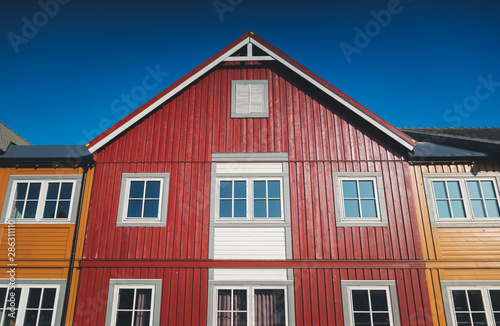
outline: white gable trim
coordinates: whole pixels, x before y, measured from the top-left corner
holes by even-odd
[[[244,46],[252,43],[264,50],[272,57],[296,73],[331,97],[345,106],[362,118],[370,123],[406,148],[411,151],[414,149],[414,145],[412,145],[402,138],[369,116],[356,107],[345,100],[320,83],[315,80],[263,45],[251,37],[247,37],[239,43],[213,61],[198,72],[153,103],[95,144],[87,149],[93,153],[154,110],[163,103],[175,95],[191,83],[220,63],[226,60],[232,54]]]
[[[233,53],[242,47],[250,43],[250,37],[248,37],[242,41],[208,65],[166,94],[146,108],[131,119],[115,130],[88,149],[92,153],[93,153],[127,129],[131,126],[154,110],[163,103],[179,92],[192,82],[223,61]]]
[[[262,49],[268,52],[271,56],[284,65],[308,81],[331,97],[336,100],[373,125],[411,151],[414,149],[414,146],[410,144],[406,141],[393,132],[366,114],[359,109],[336,94],[329,89],[306,74],[284,59],[279,56],[263,45],[254,39],[250,39],[250,42],[256,45]]]

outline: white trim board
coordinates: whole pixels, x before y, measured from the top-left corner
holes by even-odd
[[[323,85],[318,82],[308,75],[303,72],[287,61],[279,56],[257,41],[253,39],[249,40],[264,50],[270,53],[270,55],[290,69],[333,98],[373,125],[379,129],[383,132],[387,134],[406,148],[411,151],[413,150],[414,146],[409,144],[403,139],[369,116],[339,96]]]
[[[215,60],[172,90],[150,105],[131,119],[102,139],[98,143],[87,149],[92,153],[93,153],[103,146],[109,141],[113,139],[131,126],[154,110],[163,103],[165,102],[208,71],[223,61],[233,53],[240,49],[243,46],[247,45],[250,41],[250,37],[248,37],[239,43]]]
[[[377,128],[410,151],[414,150],[414,145],[412,145],[399,136],[335,93],[269,49],[256,40],[249,36],[220,56],[202,69],[156,101],[144,109],[135,116],[129,120],[88,149],[92,153],[93,153],[133,125],[190,84],[220,63],[226,60],[232,54],[250,43],[254,44],[266,52],[272,57],[334,99]]]

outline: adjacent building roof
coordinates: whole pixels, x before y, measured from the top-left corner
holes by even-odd
[[[496,127],[486,127],[466,128],[460,127],[462,128],[399,128],[408,134],[416,134],[437,136],[441,136],[451,138],[461,139],[482,141],[500,144],[500,128]]]
[[[269,60],[278,61],[289,69],[297,74],[326,94],[387,135],[399,144],[412,151],[416,143],[413,139],[398,129],[315,74],[255,34],[250,31],[243,35],[206,61],[179,80],[167,88],[90,142],[87,146],[92,153],[111,142],[122,133],[184,89],[197,79],[224,61],[250,60],[254,61]],[[236,57],[231,55],[245,48],[249,49],[245,57]],[[252,53],[259,53],[259,55],[252,55]],[[255,51],[252,50],[255,46]]]
[[[86,164],[93,161],[92,155],[84,145],[47,145],[25,146],[21,146],[10,144],[3,155],[0,156],[0,165],[23,165],[27,164],[52,165],[77,166]]]
[[[415,147],[414,153],[410,154],[410,160],[453,160],[492,159],[496,160],[500,158],[500,128],[402,128],[400,129],[419,142]]]
[[[18,145],[31,145],[31,144],[11,129],[4,124],[5,123],[0,122],[0,154],[4,152],[11,143]]]

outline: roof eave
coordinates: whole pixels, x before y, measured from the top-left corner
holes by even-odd
[[[89,166],[94,164],[94,161],[92,157],[73,158],[61,157],[55,158],[6,158],[0,159],[0,167],[34,167],[38,168],[45,167],[53,168],[62,167],[67,167],[72,168]]]

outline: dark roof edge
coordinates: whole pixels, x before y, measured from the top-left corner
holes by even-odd
[[[486,161],[499,160],[500,156],[496,157],[488,156],[476,156],[472,157],[470,156],[466,157],[460,156],[415,156],[410,154],[408,158],[409,162],[414,164],[419,163],[425,164],[432,163],[471,163],[481,161],[485,162]]]
[[[27,146],[10,144],[6,152],[2,155],[0,155],[0,166],[31,167],[70,167],[87,166],[94,163],[92,154],[82,145],[33,145]]]
[[[95,163],[93,158],[59,158],[47,159],[8,159],[0,160],[0,166],[3,167],[46,167],[50,168],[65,167],[83,167],[92,165]]]
[[[428,141],[434,143],[441,144],[463,148],[486,151],[495,154],[500,154],[500,142],[491,140],[464,137],[445,134],[437,134],[422,132],[410,131],[405,128],[401,128],[405,133],[414,138],[418,141]]]

